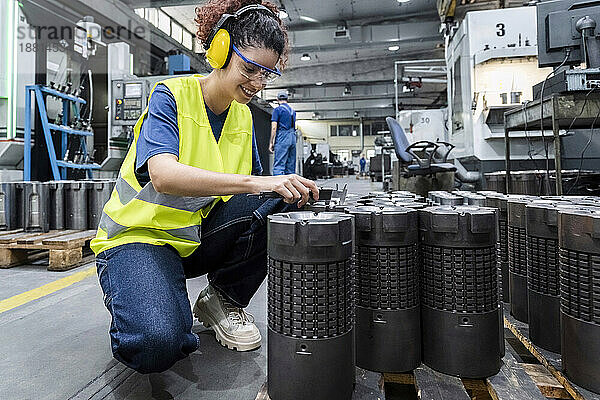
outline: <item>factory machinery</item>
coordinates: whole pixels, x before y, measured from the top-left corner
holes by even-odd
[[[600,394],[600,279],[600,198],[591,196],[544,196],[505,195],[497,192],[433,191],[425,198],[406,191],[374,192],[362,197],[336,189],[327,191],[327,200],[306,205],[303,211],[278,214],[268,217],[268,391],[271,399],[351,399],[356,366],[378,372],[412,371],[422,363],[442,373],[463,378],[483,378],[498,374],[504,356],[503,303],[507,303],[514,317],[529,322],[531,341],[537,346],[562,355],[563,371],[573,383]],[[329,374],[320,373],[326,365]]]

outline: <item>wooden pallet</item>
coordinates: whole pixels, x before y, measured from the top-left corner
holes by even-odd
[[[422,365],[409,373],[387,373],[381,374],[367,371],[357,368],[356,386],[352,400],[394,400],[400,398],[390,394],[386,395],[386,391],[393,392],[393,385],[412,386],[417,398],[423,400],[526,400],[573,399],[562,385],[542,365],[521,363],[513,356],[510,344],[506,342],[507,349],[499,374],[486,379],[463,379],[438,372],[426,366]],[[255,400],[270,400],[267,393],[266,383],[264,384]]]
[[[48,232],[25,232],[21,230],[0,232],[0,268],[9,268],[32,261],[35,257],[39,258],[40,254],[48,255],[49,259],[48,271],[66,271],[79,266],[83,259],[83,249],[96,234],[96,230],[56,230]]]
[[[556,379],[575,400],[600,400],[600,394],[596,394],[578,386],[570,381],[562,371],[561,355],[543,349],[533,344],[529,338],[529,332],[528,325],[513,318],[510,314],[510,309],[505,304],[504,313],[504,321],[505,325],[527,349]]]

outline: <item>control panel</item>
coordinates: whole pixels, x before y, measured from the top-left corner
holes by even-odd
[[[117,126],[134,125],[143,112],[147,105],[148,89],[148,85],[146,81],[142,80],[116,80],[112,82],[112,94],[113,98],[112,103],[112,124]]]

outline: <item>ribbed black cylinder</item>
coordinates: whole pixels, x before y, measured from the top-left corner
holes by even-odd
[[[352,216],[339,213],[323,212],[316,214],[312,212],[292,212],[269,216],[268,229],[268,391],[271,400],[302,399],[333,399],[348,400],[352,396],[355,366],[353,319],[353,285],[352,254],[354,227]],[[325,368],[329,373],[323,374]]]
[[[356,358],[358,366],[370,370],[384,372],[399,372],[413,370],[421,363],[421,341],[418,275],[418,214],[416,210],[400,207],[381,208],[369,206],[361,206],[348,210],[355,218],[356,306]]]
[[[558,215],[559,209],[573,208],[578,206],[563,202],[540,200],[527,205],[526,210],[527,258],[528,315],[529,319],[529,332],[532,343],[555,353],[560,353],[560,303],[558,227]]]
[[[578,210],[559,210],[560,277],[561,315],[561,341],[563,370],[573,382],[596,393],[600,393],[600,230],[600,208],[589,208]]]
[[[522,196],[514,198],[509,198],[507,207],[508,217],[507,237],[508,241],[507,249],[508,251],[509,275],[509,290],[511,314],[518,320],[524,322],[528,322],[527,268],[527,251],[526,228],[526,205],[538,198],[530,196]]]
[[[508,196],[494,192],[487,192],[486,195],[485,206],[497,209],[499,225],[499,234],[497,244],[497,261],[499,278],[498,281],[500,295],[502,302],[509,303],[509,277],[508,254],[508,241],[507,237],[508,233],[507,228],[507,210]]]
[[[421,255],[421,286],[423,357],[424,363],[441,372],[462,377],[480,378],[496,374],[499,370],[501,357],[504,351],[501,309],[499,305],[496,258],[496,246],[498,225],[496,211],[490,208],[463,206],[454,207],[442,206],[419,210],[419,220]]]

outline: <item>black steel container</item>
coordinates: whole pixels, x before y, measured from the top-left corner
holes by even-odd
[[[555,202],[540,200],[527,205],[526,210],[527,260],[528,309],[530,338],[533,343],[547,350],[557,353],[561,353],[560,336],[560,296],[559,271],[558,220],[559,209],[578,208],[575,205],[563,202]]]
[[[107,180],[97,180],[95,181],[90,181],[86,182],[88,191],[87,196],[87,229],[97,229],[102,213],[104,205],[109,199],[115,185],[115,181]]]
[[[382,372],[400,372],[413,370],[421,364],[421,338],[418,275],[418,214],[416,210],[400,207],[381,208],[369,206],[361,206],[347,211],[355,217],[356,308],[356,365],[365,369]]]
[[[65,225],[67,229],[71,229],[86,230],[88,226],[87,222],[88,212],[87,188],[89,184],[88,182],[78,181],[65,181]]]
[[[268,391],[271,400],[298,400],[302,399],[349,400],[352,396],[355,373],[352,252],[354,231],[353,217],[346,214],[326,212],[292,212],[269,216],[268,229]]]
[[[450,207],[442,206],[419,210],[419,220],[421,255],[421,296],[423,361],[428,366],[443,373],[468,378],[481,378],[493,375],[499,371],[504,350],[502,315],[498,293],[496,260],[497,218],[495,209],[466,206]]]
[[[600,394],[600,208],[587,208],[578,210],[559,210],[560,282],[561,310],[561,341],[563,370],[572,382]]]
[[[511,314],[518,320],[527,323],[528,319],[527,271],[527,254],[526,231],[526,206],[538,198],[530,196],[520,196],[522,197],[509,198],[507,207],[508,217],[507,237],[508,241],[507,249],[508,251],[509,273],[509,289]]]

